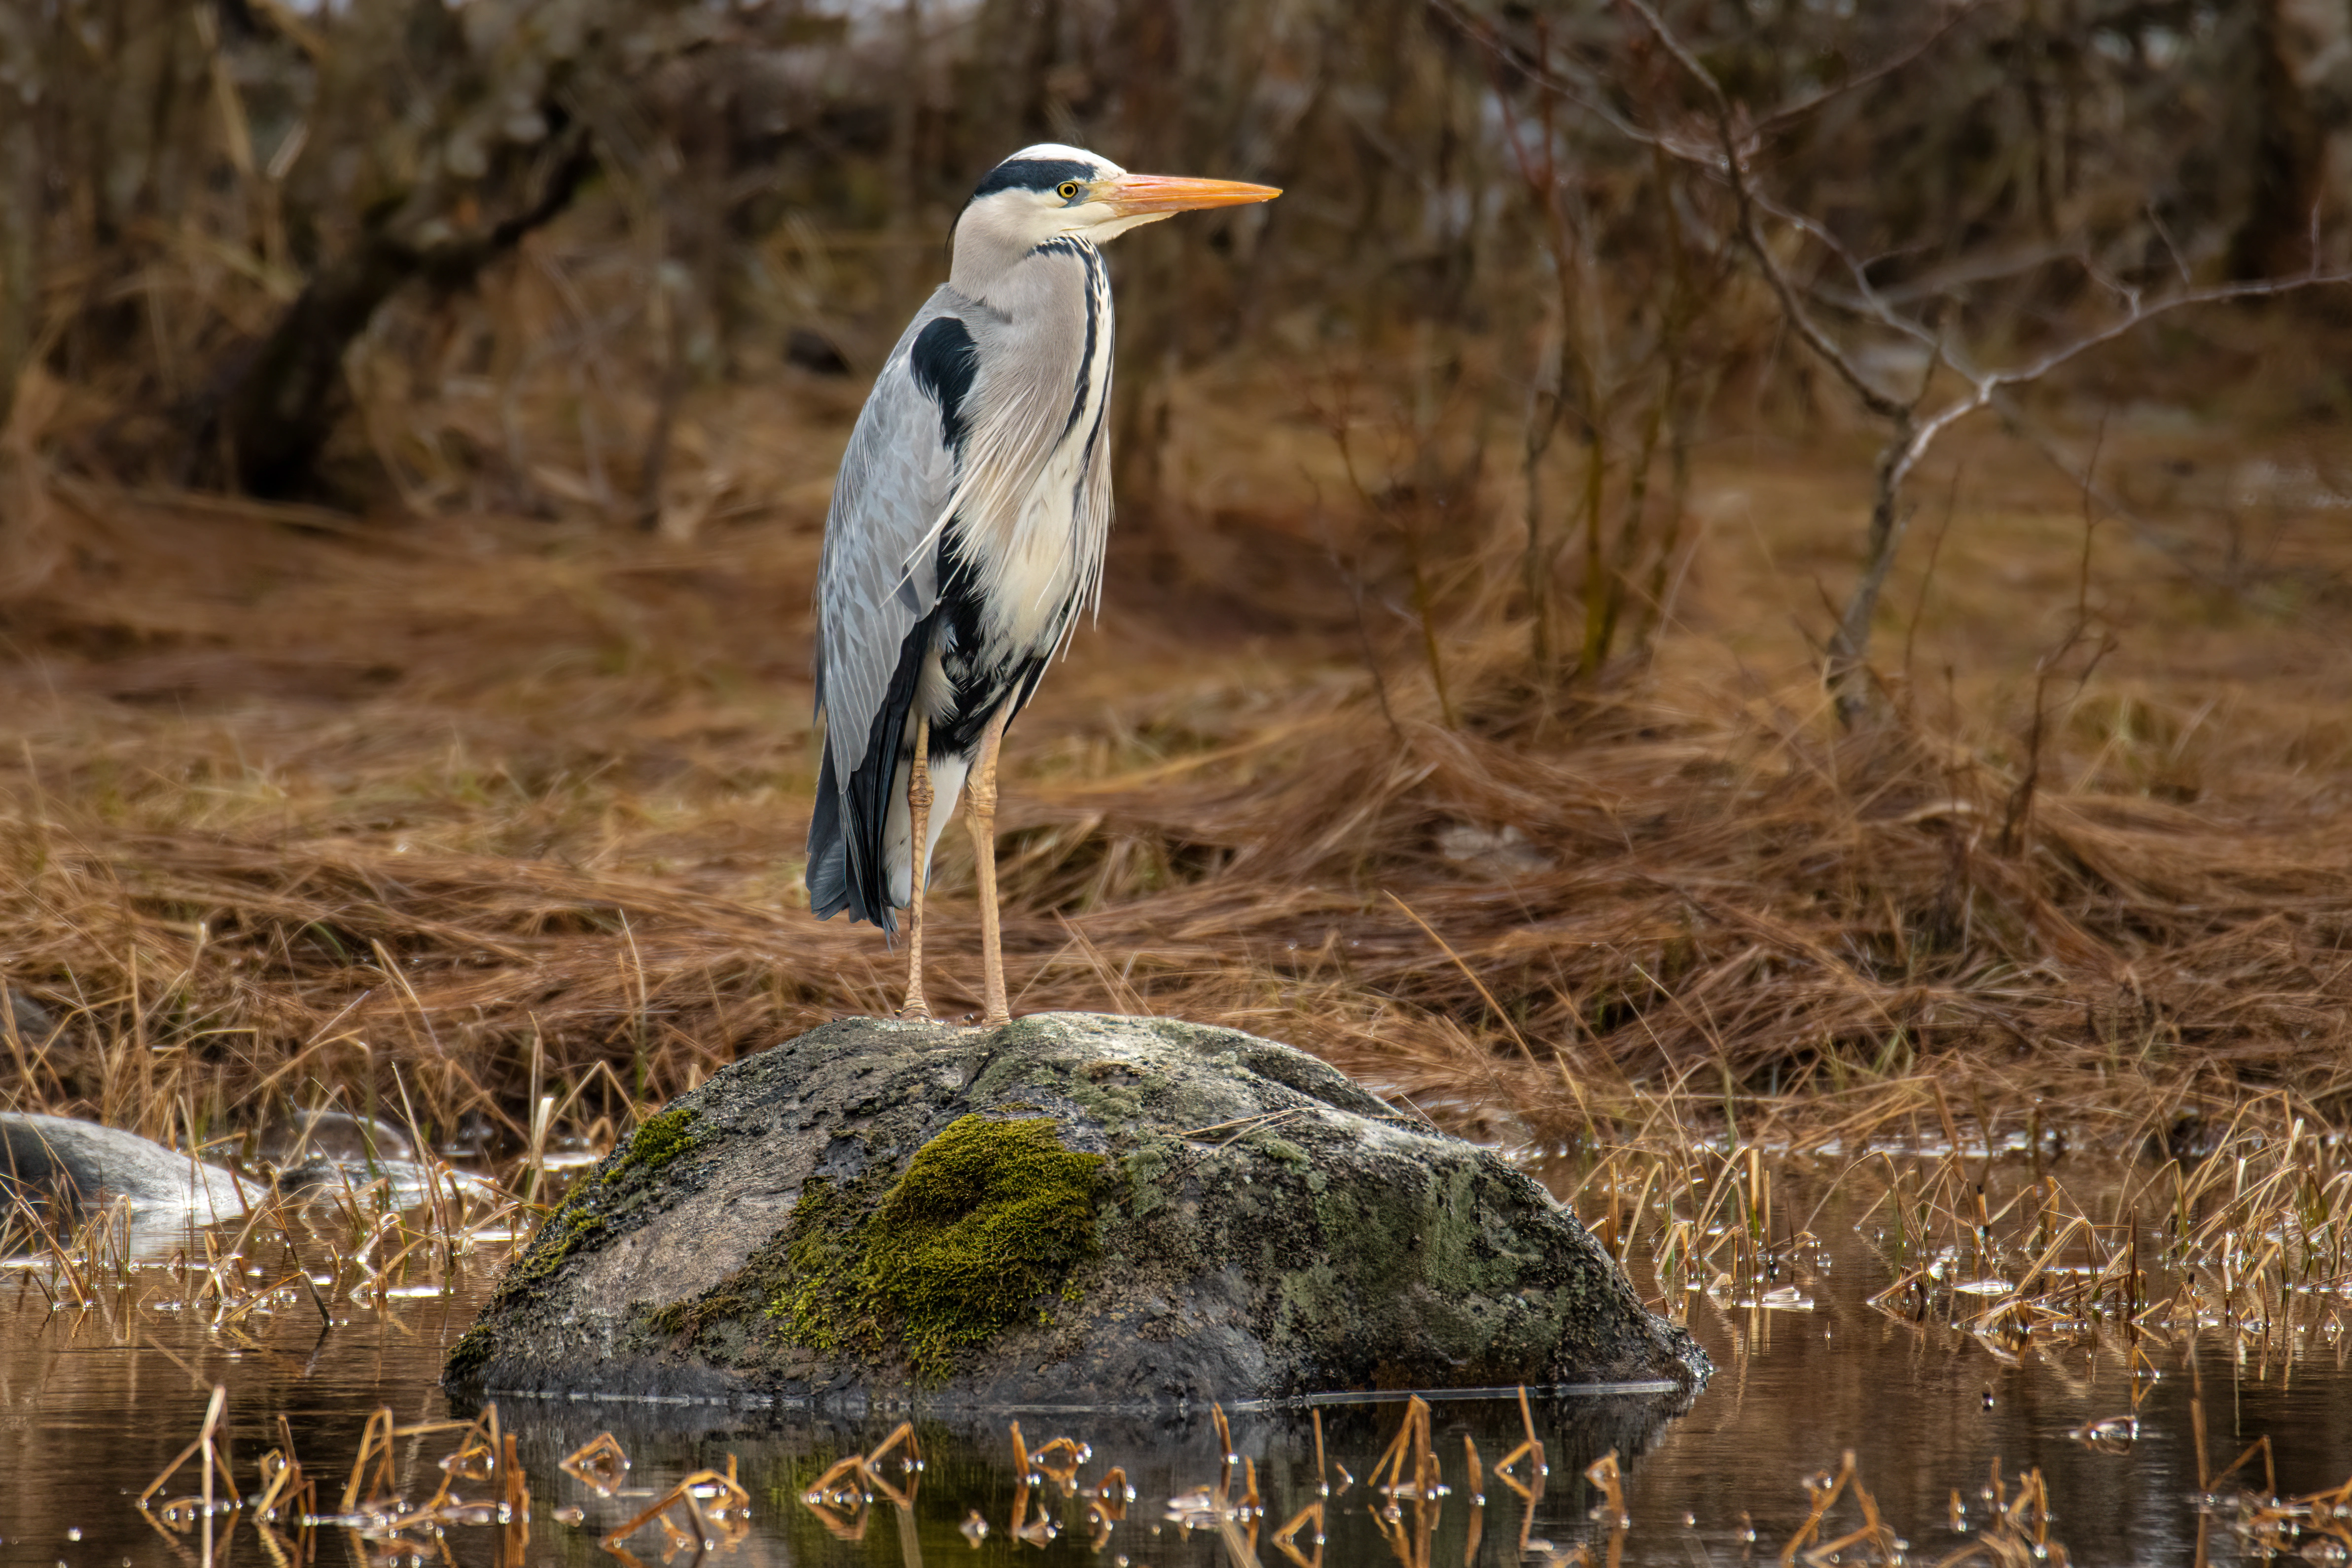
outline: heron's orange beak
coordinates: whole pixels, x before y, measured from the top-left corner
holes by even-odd
[[[1101,197],[1123,216],[1162,216],[1180,211],[1252,204],[1272,200],[1282,194],[1279,188],[1232,181],[1125,173],[1106,183]]]

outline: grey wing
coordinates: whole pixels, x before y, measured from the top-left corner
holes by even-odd
[[[912,377],[908,350],[919,331],[943,311],[927,307],[911,323],[878,377],[856,424],[839,469],[825,531],[818,588],[819,637],[815,702],[828,721],[828,751],[844,776],[864,756],[867,729],[882,700],[908,631],[936,605],[938,591],[935,529],[953,487],[953,458],[946,442],[939,405]]]
[[[817,592],[816,705],[826,724],[825,754],[809,844],[809,882],[813,906],[821,916],[851,906],[854,917],[884,921],[887,914],[857,893],[874,869],[847,864],[880,827],[856,819],[866,815],[845,797],[880,738],[874,734],[910,631],[935,606],[939,592],[935,530],[954,485],[954,459],[947,442],[940,405],[914,379],[909,351],[923,328],[949,309],[944,289],[910,322],[870,392],[842,459],[826,524]]]

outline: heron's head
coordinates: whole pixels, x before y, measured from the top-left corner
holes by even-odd
[[[1281,194],[1277,188],[1231,181],[1132,174],[1096,153],[1062,144],[1031,145],[1011,156],[982,178],[954,231],[958,272],[964,272],[968,251],[1015,258],[1055,238],[1074,235],[1099,244],[1130,229],[1186,210],[1265,202]]]

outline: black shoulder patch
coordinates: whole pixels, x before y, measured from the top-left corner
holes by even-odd
[[[972,193],[973,201],[1007,189],[1024,189],[1049,193],[1066,181],[1087,182],[1095,178],[1097,171],[1094,164],[1073,160],[1013,159],[1000,164],[985,175]]]
[[[909,368],[917,386],[939,405],[943,440],[960,457],[968,427],[963,406],[978,369],[977,346],[964,324],[953,316],[940,316],[926,326],[917,338],[909,353]]]

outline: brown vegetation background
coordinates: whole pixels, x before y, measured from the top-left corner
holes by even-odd
[[[833,464],[877,359],[944,268],[946,232],[977,174],[1032,140],[1083,142],[1129,166],[1282,184],[1272,206],[1160,226],[1118,243],[1119,507],[1105,611],[1013,734],[1003,857],[1015,1005],[1176,1012],[1296,1041],[1473,1131],[1556,1143],[1675,1119],[1838,1134],[1975,1114],[2169,1136],[2257,1090],[2341,1116],[2352,1000],[2347,305],[2352,14],[2339,0],[1891,6],[1013,0],[848,7],[599,0],[63,0],[0,16],[0,962],[9,1101],[193,1133],[331,1098],[525,1133],[535,1104],[584,1130],[835,1012],[887,1009],[899,975],[877,932],[809,920],[798,879],[812,771],[807,605]],[[975,1001],[968,849],[942,867],[933,997]]]

